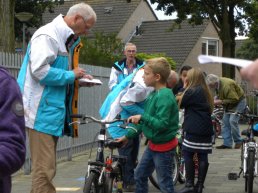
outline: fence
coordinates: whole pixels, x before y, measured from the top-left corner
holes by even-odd
[[[98,111],[108,92],[108,81],[110,72],[109,68],[98,67],[94,66],[80,64],[80,66],[86,69],[91,74],[96,78],[100,79],[103,83],[103,86],[96,86],[89,88],[80,88],[79,97],[79,112],[94,116],[99,118]],[[94,142],[95,137],[98,130],[99,126],[94,123],[90,123],[90,124],[79,126],[79,138],[64,137],[60,138],[58,143],[57,150],[57,155],[58,159],[64,159],[71,160],[73,156],[84,151],[88,149],[90,145]],[[0,65],[8,69],[13,76],[17,78],[20,67],[22,62],[23,56],[18,54],[14,54],[4,53],[0,52]],[[253,112],[257,114],[257,97],[251,96],[250,93],[250,87],[245,83],[241,83],[241,84],[248,96],[248,103]],[[27,157],[24,168],[26,174],[30,173],[30,158],[29,151],[27,151]],[[28,143],[27,148],[28,150]]]
[[[100,79],[104,84],[100,86],[88,87],[81,87],[79,93],[79,112],[94,116],[99,118],[99,114],[98,111],[108,92],[108,82],[110,73],[110,69],[106,68],[80,64],[80,67],[84,68],[94,76],[94,78]],[[59,139],[57,149],[57,156],[58,160],[63,159],[71,160],[73,156],[86,150],[91,146],[94,141],[96,134],[98,131],[99,125],[94,123],[90,123],[86,125],[79,126],[79,138],[73,138],[65,136]],[[3,66],[8,69],[11,74],[16,78],[17,78],[20,67],[22,63],[23,56],[17,54],[1,53],[0,51],[0,66]],[[27,142],[27,155],[26,161],[24,167],[24,173],[29,175],[30,171],[30,160],[29,147]]]

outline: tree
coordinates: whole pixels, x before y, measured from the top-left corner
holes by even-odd
[[[248,21],[249,21],[250,27],[249,36],[254,42],[254,43],[258,44],[258,2],[256,1],[255,0],[252,4],[245,9]],[[257,56],[258,58],[258,55]]]
[[[13,51],[14,49],[14,43],[15,39],[14,36],[14,23],[13,18],[14,12],[15,0],[10,0],[8,1],[0,1],[0,50],[7,51]]]
[[[245,40],[242,45],[237,51],[236,49],[236,57],[239,58],[245,59],[254,60],[257,58],[258,58],[258,42],[254,41],[251,37],[250,39]]]
[[[63,4],[64,2],[64,0],[16,0],[15,7],[15,13],[24,12],[28,12],[33,14],[33,18],[25,24],[29,27],[38,28],[42,25],[42,16],[45,11],[52,13],[54,12],[54,7],[59,4]],[[22,24],[16,17],[15,19],[15,33],[16,41],[22,41]],[[26,36],[26,38],[27,44],[29,40],[31,35],[29,31],[27,31]]]
[[[158,57],[165,57],[168,61],[172,69],[175,70],[176,68],[176,62],[170,57],[166,56],[166,54],[164,53],[158,53],[150,54],[142,53],[138,53],[137,52],[136,57],[142,60],[145,60]]]
[[[116,34],[106,34],[99,32],[94,33],[94,38],[84,37],[82,39],[83,46],[81,50],[80,51],[80,63],[88,64],[96,66],[108,67],[112,67],[113,63],[120,60],[124,57],[123,52],[124,45],[121,40],[116,37]],[[142,60],[144,60],[156,57],[165,57],[168,61],[170,64],[172,69],[175,69],[175,63],[172,58],[168,57],[163,53],[155,54],[138,53],[137,52],[136,57]]]
[[[195,0],[165,0],[167,1],[159,0],[149,0],[153,3],[158,3],[157,10],[164,10],[166,15],[170,15],[174,12],[177,12],[178,19],[176,20],[178,24],[190,16],[189,22],[196,25],[202,24],[204,19],[210,19],[214,25],[223,44],[223,48],[222,55],[225,57],[235,57],[235,38],[237,34],[234,29],[239,28],[241,34],[246,33],[245,23],[241,22],[246,18],[244,11],[249,8],[256,1],[252,0]],[[228,65],[222,64],[222,75],[228,77],[234,78],[235,72],[234,67]],[[245,21],[250,23],[250,19]]]
[[[60,4],[64,2],[64,0],[8,0],[6,1],[0,1],[0,50],[3,51],[13,52],[15,45],[15,41],[22,41],[22,23],[15,17],[15,13],[22,12],[29,12],[33,14],[33,18],[27,23],[27,26],[32,27],[38,28],[42,23],[42,15],[46,9],[50,12],[53,12],[53,9],[56,4]],[[29,33],[27,33],[27,36],[32,35]]]
[[[94,33],[94,38],[83,37],[82,40],[83,46],[81,50],[80,51],[80,62],[83,63],[98,66],[107,67],[111,67],[114,62],[121,59],[123,56],[123,46],[124,46],[121,41],[121,40],[116,38],[116,34],[115,34]]]

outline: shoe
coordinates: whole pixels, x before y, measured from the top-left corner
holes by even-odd
[[[242,145],[242,143],[238,143],[234,145],[236,146],[233,148],[237,149],[240,149]]]
[[[136,184],[131,184],[129,185],[128,185],[123,188],[123,192],[135,192],[135,188],[136,190],[135,185]]]
[[[216,149],[231,149],[233,148],[228,146],[222,145],[221,146],[217,146]]]

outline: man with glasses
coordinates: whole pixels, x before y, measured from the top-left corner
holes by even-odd
[[[124,95],[119,102],[119,104],[122,109],[119,114],[123,120],[130,116],[144,112],[143,111],[143,102],[141,99],[146,98],[148,93],[148,88],[147,91],[144,85],[143,88],[139,82],[142,78],[142,74],[136,82],[134,77],[136,77],[141,68],[144,66],[144,62],[135,57],[137,52],[136,45],[132,43],[126,43],[124,51],[125,58],[121,60],[114,63],[110,75],[109,86],[111,98],[113,97],[113,94],[117,94],[120,87],[126,89],[121,91]],[[134,173],[134,169],[136,165],[139,148],[139,138],[135,138],[130,140],[126,145],[118,149],[119,154],[127,157],[127,160],[124,166],[123,184],[123,188],[125,192],[134,192],[135,186]],[[108,130],[111,136],[115,138],[123,136],[124,135],[118,136],[120,135],[119,128],[111,125]],[[107,111],[103,106],[103,112]],[[125,83],[129,85],[125,87]],[[113,99],[116,99],[115,95]]]
[[[110,77],[109,84],[109,89],[112,90],[124,79],[129,75],[136,71],[143,65],[143,61],[137,58],[136,57],[136,51],[137,53],[136,45],[132,43],[126,43],[124,50],[124,52],[125,58],[121,60],[114,63],[112,67]]]
[[[78,81],[75,80],[83,77],[88,78],[93,78],[89,75],[87,75],[84,69],[78,67],[79,49],[81,45],[79,36],[86,35],[96,22],[96,14],[92,8],[87,4],[83,3],[79,3],[74,5],[70,8],[65,16],[60,14],[53,21],[38,29],[32,37],[25,56],[18,78],[18,82],[23,95],[23,99],[25,114],[25,120],[30,142],[30,149],[32,164],[32,186],[31,193],[55,193],[56,191],[52,181],[56,173],[56,150],[58,138],[65,134],[73,137],[77,135],[76,128],[69,126],[70,116],[77,107],[78,95]]]

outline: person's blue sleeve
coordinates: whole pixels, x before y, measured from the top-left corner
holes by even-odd
[[[144,112],[143,103],[135,103],[135,104],[124,106],[121,107],[132,115],[136,115],[141,114],[141,116]]]

